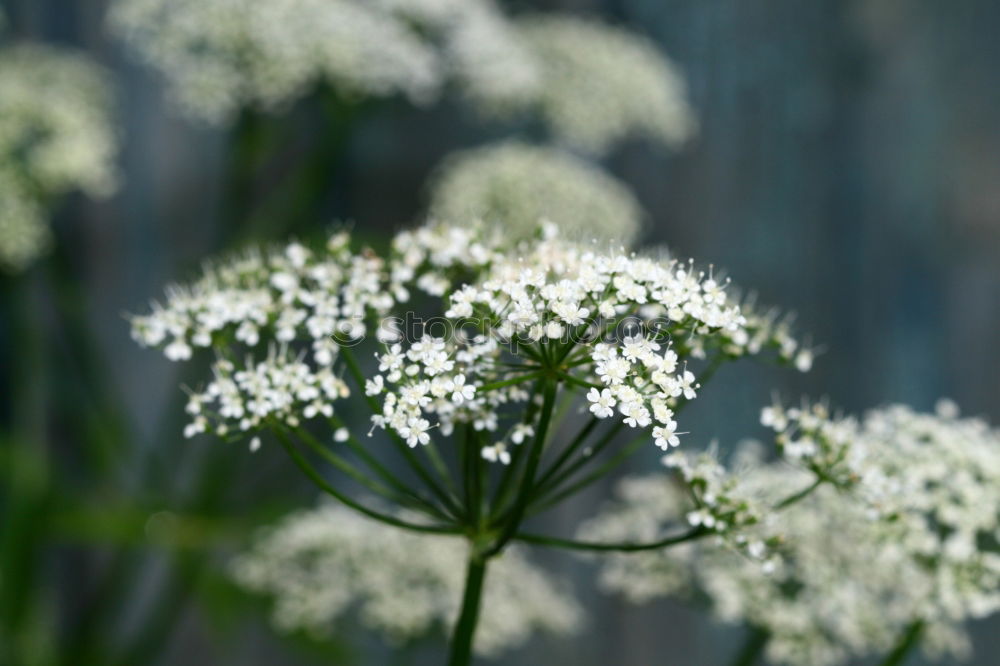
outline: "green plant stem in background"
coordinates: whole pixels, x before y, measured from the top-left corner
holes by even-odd
[[[768,633],[756,627],[751,627],[743,644],[731,663],[731,666],[752,666],[758,661],[764,650],[769,639]]]
[[[38,274],[24,277],[7,293],[12,312],[6,313],[11,339],[8,351],[11,355],[9,383],[12,400],[9,429],[0,442],[0,579],[0,662],[18,664],[48,664],[53,647],[44,616],[44,599],[38,592],[41,587],[39,579],[51,500],[49,446],[46,428],[46,384],[49,375],[44,348],[42,313],[40,307]]]
[[[925,625],[923,621],[918,620],[910,624],[895,647],[886,657],[881,663],[881,666],[901,666],[915,649],[918,645],[923,633]]]

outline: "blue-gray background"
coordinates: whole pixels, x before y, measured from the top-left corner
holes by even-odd
[[[607,165],[635,188],[649,215],[644,239],[722,267],[766,301],[798,312],[798,326],[825,350],[808,376],[738,365],[724,370],[690,411],[688,430],[728,443],[757,433],[756,412],[774,389],[793,399],[807,392],[854,411],[896,400],[927,410],[940,395],[954,398],[965,412],[1000,420],[1000,4],[996,0],[571,0],[513,4],[514,9],[562,9],[594,13],[653,37],[685,71],[701,134],[678,154],[668,154],[636,143],[614,153]],[[98,0],[7,0],[10,27],[17,36],[80,46],[112,69],[117,79],[123,123],[123,189],[107,203],[73,199],[58,213],[59,242],[69,247],[69,262],[110,383],[120,395],[134,448],[162,462],[173,489],[158,502],[166,510],[186,495],[187,479],[208,441],[187,442],[156,432],[179,382],[175,368],[130,343],[122,311],[141,309],[169,281],[189,277],[202,259],[219,250],[218,214],[228,135],[182,121],[164,100],[160,78],[130,59],[100,28],[105,4]],[[360,231],[387,231],[413,222],[420,209],[426,175],[446,152],[497,136],[499,129],[483,129],[448,104],[424,112],[390,102],[359,121],[345,153],[331,169],[328,218],[352,219]],[[595,592],[589,570],[558,554],[545,554],[545,561],[574,579],[590,609],[590,626],[579,640],[539,640],[503,663],[648,664],[721,664],[739,646],[740,634],[670,602],[634,609]],[[272,636],[260,612],[219,619],[197,587],[180,601],[176,624],[144,664],[324,664],[311,650]],[[100,549],[71,544],[56,548],[47,582],[60,600],[59,622],[70,627],[86,609],[110,557]],[[154,554],[142,560],[123,617],[139,620],[163,584],[168,558]],[[243,460],[225,507],[237,515],[266,474]],[[977,665],[1000,661],[1000,619],[976,628]],[[605,487],[557,518],[565,529],[594,508]],[[139,472],[128,472],[123,483],[143,485]],[[106,630],[127,633],[133,629],[126,620]],[[432,647],[418,650],[417,663],[435,654]],[[293,500],[307,502],[312,494],[301,488]],[[65,464],[73,476],[73,451],[66,451]],[[276,457],[263,459],[274,469],[283,463]]]

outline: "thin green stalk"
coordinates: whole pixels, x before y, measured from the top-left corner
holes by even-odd
[[[641,437],[637,438],[607,462],[592,473],[562,490],[558,490],[562,484],[571,478],[580,469],[589,463],[597,459],[599,455],[614,439],[625,425],[620,422],[607,432],[597,444],[585,456],[581,456],[568,467],[549,481],[546,487],[538,490],[532,502],[533,513],[549,507],[585,487],[616,467],[637,451],[642,443],[648,437]]]
[[[479,522],[480,494],[480,488],[478,484],[477,469],[476,440],[473,435],[471,424],[467,424],[463,427],[465,436],[460,444],[464,482],[466,518],[469,527],[477,527]]]
[[[523,457],[526,446],[520,444],[513,453],[511,463],[506,467],[494,492],[491,507],[491,520],[495,519],[502,509],[507,504],[509,495],[513,488],[512,482],[520,466],[520,462]],[[538,408],[537,403],[531,400],[527,407],[523,424],[533,424]],[[531,395],[537,394],[541,387],[541,382],[537,382]]]
[[[432,467],[438,475],[442,483],[448,491],[454,494],[456,493],[455,485],[451,477],[451,475],[445,462],[433,441],[429,441],[423,448],[431,462]]]
[[[365,463],[388,484],[400,492],[408,494],[426,504],[427,500],[414,492],[368,452],[367,448],[348,430],[348,437],[345,442],[355,453]],[[330,418],[331,423],[337,428],[347,429],[343,421],[334,414]]]
[[[487,559],[471,554],[467,566],[466,578],[461,611],[452,634],[450,654],[448,662],[449,666],[467,666],[471,664],[473,643],[475,631],[478,622],[482,591],[485,579],[487,564]]]
[[[586,381],[576,377],[566,372],[558,371],[558,376],[568,382],[584,388],[594,388],[600,390],[606,388],[605,386]]]
[[[299,468],[322,490],[347,506],[371,518],[393,526],[420,532],[442,534],[454,534],[458,531],[454,527],[434,525],[423,525],[403,520],[371,509],[359,503],[330,485],[301,454],[287,436],[280,430],[275,430],[276,436]]]
[[[544,488],[546,484],[561,470],[563,465],[569,460],[578,448],[582,445],[593,430],[599,425],[600,421],[597,417],[592,417],[574,438],[569,445],[567,445],[558,457],[542,475],[536,485],[540,488]]]
[[[529,373],[512,378],[498,381],[486,384],[479,388],[479,393],[487,392],[496,389],[519,384],[541,378],[544,374],[543,370]]]
[[[379,483],[370,478],[338,455],[331,451],[303,428],[293,430],[300,440],[304,442],[318,455],[339,470],[373,493],[395,503],[411,507],[425,512],[437,519],[448,521],[448,517],[434,505],[413,497],[409,494],[402,494]]]
[[[886,657],[881,663],[881,666],[901,666],[915,649],[918,645],[923,633],[926,624],[921,620],[917,620],[910,624],[895,647]]]
[[[821,485],[825,482],[823,478],[817,478],[815,481],[805,488],[787,497],[779,502],[773,507],[775,511],[781,510],[790,506],[800,501],[809,495]]]
[[[517,533],[513,539],[537,545],[578,550],[595,551],[635,552],[661,549],[682,543],[699,539],[713,533],[712,530],[699,526],[687,532],[658,540],[654,542],[640,543],[608,543],[579,541],[526,533]]]
[[[732,662],[731,666],[751,666],[757,662],[766,646],[769,639],[768,633],[756,627],[751,627],[744,643]]]
[[[529,500],[534,489],[535,478],[544,447],[556,399],[558,384],[554,380],[548,379],[543,382],[543,403],[535,436],[532,442],[522,481],[522,486],[517,500],[506,522],[500,535],[492,547],[485,552],[487,557],[497,554],[516,533],[525,514]]]

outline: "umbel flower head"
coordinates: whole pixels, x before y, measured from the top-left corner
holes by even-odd
[[[523,520],[567,499],[610,471],[642,447],[674,448],[681,444],[678,414],[722,362],[772,348],[787,361],[802,353],[782,322],[746,311],[727,295],[728,281],[686,262],[562,240],[552,224],[520,242],[491,227],[432,225],[398,233],[384,258],[370,249],[352,248],[348,234],[335,233],[322,249],[293,243],[282,249],[246,254],[210,267],[192,286],[174,288],[150,314],[133,318],[133,334],[141,344],[161,347],[172,361],[190,360],[196,348],[214,349],[213,380],[189,395],[187,436],[208,431],[227,438],[251,437],[251,451],[273,436],[315,485],[352,509],[387,524],[414,532],[465,538],[466,582],[452,644],[452,664],[468,664],[488,564],[516,541],[587,550],[655,550],[714,534],[759,559],[763,546],[738,534],[761,520],[756,511],[711,463],[674,459],[679,479],[699,501],[685,531],[648,543],[588,543],[523,532]],[[362,399],[371,414],[369,436],[384,431],[375,443],[364,443],[347,426]],[[333,469],[395,507],[383,511],[327,477]],[[631,431],[633,441],[621,446],[618,435]]]
[[[666,594],[690,594],[696,589],[709,598],[720,618],[757,627],[768,635],[767,653],[772,662],[786,664],[836,664],[852,658],[887,652],[904,641],[917,639],[932,656],[947,652],[960,656],[969,649],[962,623],[1000,610],[1000,557],[995,546],[1000,522],[1000,434],[978,419],[958,419],[956,410],[947,404],[936,414],[921,414],[901,405],[872,411],[862,421],[832,418],[823,406],[765,409],[764,422],[777,430],[788,462],[758,464],[742,475],[742,484],[777,507],[773,523],[782,535],[773,567],[764,567],[706,540],[669,551],[628,558],[617,555],[607,560],[602,579],[607,586],[639,599]],[[619,538],[648,533],[686,511],[685,495],[660,479],[631,480],[622,488],[627,499],[644,498],[641,510],[634,501],[608,511],[594,522],[601,529],[617,528]]]
[[[435,630],[450,627],[459,613],[468,543],[456,537],[416,534],[390,528],[339,506],[324,506],[291,514],[260,535],[249,551],[238,557],[233,566],[234,576],[244,587],[274,597],[274,622],[281,630],[304,630],[326,636],[345,613],[354,611],[363,624],[398,641],[422,637]],[[513,547],[497,560],[483,591],[483,608],[474,646],[477,653],[490,657],[520,645],[537,631],[566,635],[580,627],[583,613],[566,589],[552,580],[552,576],[532,564],[521,550]]]
[[[535,146],[517,142],[507,142],[460,152],[448,157],[433,178],[430,190],[429,216],[442,222],[481,219],[515,238],[524,238],[536,232],[539,220],[548,220],[560,228],[560,233],[570,238],[616,242],[630,241],[639,231],[641,212],[637,200],[625,185],[596,166],[556,148]]]
[[[373,422],[396,433],[412,446],[428,442],[434,427],[447,437],[460,422],[491,436],[490,450],[500,447],[504,412],[531,399],[525,386],[549,376],[586,395],[590,413],[598,420],[610,419],[649,433],[649,441],[665,449],[678,443],[674,409],[697,396],[699,383],[689,363],[718,362],[772,346],[787,358],[797,349],[785,330],[764,317],[752,319],[765,328],[751,329],[739,306],[726,295],[726,285],[685,261],[655,259],[562,241],[550,225],[545,235],[510,246],[501,234],[475,225],[471,227],[431,226],[398,234],[386,260],[366,250],[351,250],[346,233],[335,234],[321,252],[293,243],[282,251],[251,253],[206,269],[205,276],[189,287],[170,289],[165,305],[155,305],[152,314],[133,318],[133,334],[142,345],[161,346],[170,360],[188,360],[196,347],[216,348],[221,354],[207,389],[191,394],[189,435],[212,428],[220,434],[250,432],[276,421],[292,428],[312,419],[327,419],[350,390],[335,367],[336,356],[368,336],[375,338],[377,369],[363,383],[364,393],[380,405]],[[441,300],[443,330],[425,326],[405,331],[407,304],[413,292]]]
[[[79,190],[91,196],[105,196],[113,191],[116,181],[115,160],[118,142],[111,121],[111,91],[105,72],[82,55],[41,45],[23,44],[0,48],[0,271],[21,271],[46,250],[51,238],[46,217],[56,198],[73,190]]]

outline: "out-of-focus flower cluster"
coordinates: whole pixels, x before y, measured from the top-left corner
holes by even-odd
[[[420,105],[435,100],[449,83],[454,85],[468,103],[488,117],[535,112],[561,141],[588,152],[602,153],[627,136],[642,135],[673,147],[695,130],[682,80],[673,66],[646,39],[596,22],[557,16],[533,16],[512,22],[489,0],[213,0],[118,0],[111,13],[111,25],[140,56],[165,74],[175,98],[196,117],[223,123],[245,105],[273,109],[290,103],[323,80],[347,97],[382,97],[399,94]]]
[[[523,238],[536,231],[540,220],[548,220],[557,225],[566,237],[584,240],[627,241],[634,238],[639,229],[641,212],[637,200],[625,185],[596,166],[558,149],[510,142],[456,153],[443,164],[433,179],[430,195],[429,216],[440,221],[459,221],[481,219],[516,238]]]
[[[333,629],[336,621],[349,611],[356,611],[362,623],[399,641],[422,636],[436,629],[451,627],[459,613],[468,544],[458,537],[422,535],[386,527],[336,505],[292,514],[260,537],[249,551],[237,558],[233,569],[236,580],[249,589],[274,596],[274,623],[283,630],[301,629],[323,634]],[[538,631],[567,634],[579,628],[583,615],[574,598],[548,574],[535,566],[515,547],[493,561],[485,585],[481,616],[475,639],[475,651],[488,657],[520,645]]]
[[[598,250],[560,239],[550,225],[545,234],[512,244],[496,231],[480,226],[459,227],[440,225],[399,233],[386,261],[367,250],[351,250],[347,234],[338,233],[317,253],[295,243],[281,252],[255,253],[210,268],[194,286],[170,289],[166,303],[133,320],[133,334],[141,344],[161,347],[171,360],[187,360],[195,347],[213,347],[220,356],[214,367],[215,380],[191,397],[189,435],[215,427],[216,431],[252,431],[271,419],[294,427],[311,418],[327,416],[348,390],[333,367],[340,343],[372,335],[382,342],[377,371],[367,378],[365,393],[382,401],[374,424],[393,430],[412,446],[428,442],[433,427],[448,435],[456,422],[471,423],[478,431],[496,431],[506,405],[525,402],[531,396],[523,379],[539,353],[562,354],[563,378],[587,392],[591,413],[600,420],[616,416],[632,428],[649,428],[651,440],[664,449],[679,443],[673,411],[680,401],[695,399],[699,382],[686,364],[711,354],[721,358],[749,353],[748,342],[763,336],[771,347],[785,350],[784,329],[750,330],[738,306],[726,296],[726,286],[687,263]],[[439,300],[449,332],[400,331],[413,290]],[[514,428],[510,436],[523,439],[526,431]]]
[[[105,196],[113,191],[116,181],[117,138],[111,122],[111,89],[104,71],[80,54],[41,45],[22,44],[0,48],[0,270],[21,271],[46,250],[51,238],[46,219],[55,198],[75,189],[92,196]]]
[[[536,102],[538,110],[553,133],[564,142],[586,152],[601,154],[620,141],[634,136],[650,139],[667,146],[676,146],[694,134],[696,124],[687,101],[685,84],[681,75],[651,42],[635,34],[585,19],[536,15],[520,21],[521,32],[541,64],[541,84]]]
[[[764,422],[779,429],[779,439],[794,465],[783,462],[754,466],[742,475],[740,484],[775,508],[770,511],[781,538],[774,549],[780,554],[767,568],[738,552],[704,540],[659,553],[613,556],[601,576],[605,585],[639,599],[665,594],[690,594],[696,589],[708,597],[721,619],[757,626],[768,635],[767,656],[776,663],[825,665],[864,655],[888,652],[916,622],[923,626],[923,647],[933,654],[947,652],[960,655],[968,649],[962,623],[1000,611],[1000,434],[978,419],[959,419],[952,405],[934,415],[917,413],[901,405],[873,411],[861,421],[831,418],[824,409],[765,410]],[[619,539],[646,537],[681,518],[690,506],[690,499],[658,478],[628,481],[624,488],[626,508],[613,508],[595,521],[605,531],[612,526]],[[850,486],[819,463],[836,449],[834,471],[848,464],[853,467]],[[817,477],[823,482],[812,491],[781,507],[783,498],[795,497]]]

